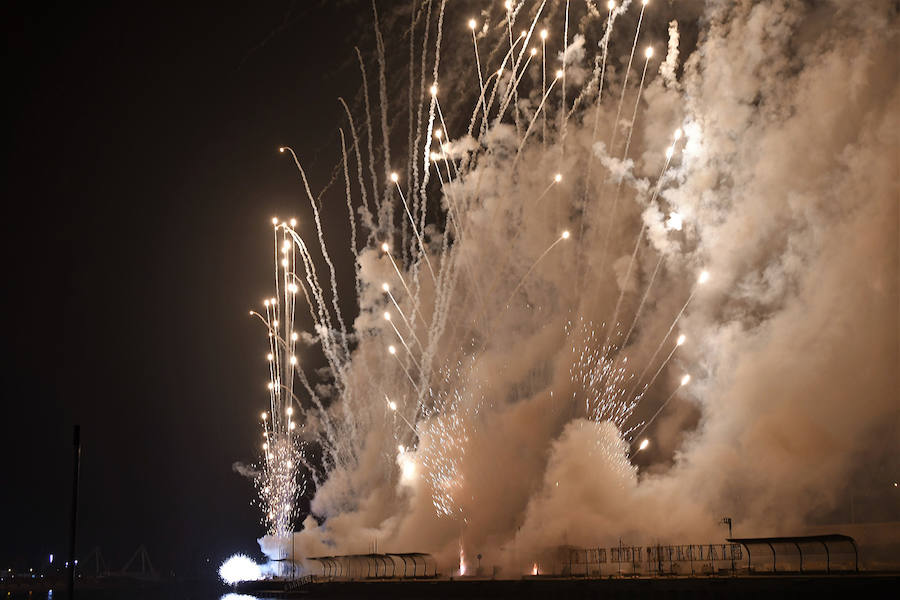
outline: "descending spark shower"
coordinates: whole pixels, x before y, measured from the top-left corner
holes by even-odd
[[[398,13],[410,22],[408,72],[389,71],[376,9],[374,69],[359,55],[363,89],[358,112],[344,104],[341,171],[350,223],[325,222],[297,152],[283,147],[311,208],[303,223],[274,219],[274,293],[254,312],[268,331],[269,398],[260,418],[259,499],[268,533],[259,543],[272,558],[361,552],[375,540],[388,551],[430,551],[461,574],[476,553],[519,574],[536,570],[540,551],[564,543],[595,546],[608,540],[715,535],[717,518],[731,513],[747,533],[801,526],[810,514],[835,508],[859,460],[880,460],[875,437],[895,429],[896,308],[897,182],[890,158],[898,154],[897,75],[886,63],[898,16],[883,2],[821,7],[816,20],[806,18],[813,9],[776,1],[658,7],[649,2],[596,3],[523,2],[467,7],[434,1],[416,2]],[[358,315],[352,322],[341,312],[334,256],[345,253],[347,232],[355,266]],[[398,111],[386,95],[392,76],[408,78],[408,110]],[[407,156],[392,156],[389,131],[404,127],[408,119]],[[680,49],[679,21],[699,30],[695,48]],[[306,371],[301,358],[314,349],[324,354],[327,370]],[[647,37],[662,17],[668,20],[668,40]],[[302,498],[309,499],[309,515],[298,512]]]

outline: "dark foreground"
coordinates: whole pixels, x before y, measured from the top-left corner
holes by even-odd
[[[528,599],[677,599],[755,599],[772,600],[802,598],[842,598],[857,599],[900,598],[900,574],[866,574],[856,575],[789,575],[744,577],[601,579],[566,579],[537,577],[513,580],[458,579],[341,581],[307,583],[294,590],[275,589],[272,582],[255,582],[244,587],[253,589],[234,589],[211,583],[172,582],[147,585],[118,586],[102,589],[76,589],[75,600],[284,600],[310,598],[356,599],[361,598],[395,598],[415,600],[468,599],[482,600],[503,598]],[[62,589],[0,589],[0,600],[69,600]]]
[[[479,580],[353,581],[310,583],[294,591],[268,592],[264,594],[280,598],[342,598],[475,599],[516,598],[528,599],[563,598],[567,600],[603,598],[660,598],[664,599],[699,598],[763,598],[767,600],[802,598],[900,598],[900,575],[861,574],[834,576],[769,576],[714,578],[576,579],[529,578],[518,580]]]

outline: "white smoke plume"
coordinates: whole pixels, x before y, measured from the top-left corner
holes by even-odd
[[[239,461],[237,461],[232,464],[232,470],[237,473],[243,477],[247,478],[252,480],[258,477],[260,473],[258,469]]]
[[[659,72],[666,87],[673,87],[677,85],[676,72],[678,66],[679,48],[679,37],[678,24],[677,20],[673,20],[669,23],[668,30],[668,41],[666,58],[660,65]]]
[[[656,77],[648,76],[630,133],[612,130],[638,5],[617,14],[602,102],[586,94],[559,134],[562,108],[557,88],[549,96],[546,140],[537,126],[523,142],[528,123],[495,114],[511,78],[501,80],[483,136],[465,124],[480,119],[478,76],[454,67],[475,62],[467,15],[492,13],[433,10],[458,45],[445,41],[440,69],[428,48],[421,57],[439,73],[442,139],[423,142],[435,154],[428,188],[421,181],[408,219],[395,184],[364,161],[352,197],[365,187],[377,198],[378,230],[358,252],[359,313],[352,325],[354,345],[344,356],[335,321],[303,339],[324,346],[335,339],[327,406],[304,401],[305,425],[318,435],[326,466],[315,470],[311,510],[292,542],[268,536],[259,543],[274,558],[293,546],[296,558],[365,552],[374,539],[387,552],[433,552],[448,573],[463,551],[516,576],[529,570],[535,557],[553,546],[722,540],[721,516],[731,515],[741,535],[799,534],[838,513],[861,473],[897,473],[899,340],[900,94],[897,9],[882,2],[707,1],[705,9],[670,7],[668,53]],[[508,42],[539,13],[540,2],[518,4],[509,36],[505,11],[477,24],[485,74],[515,65]],[[586,52],[604,34],[607,14],[587,6],[563,56],[576,76],[568,85],[587,85],[596,60]],[[540,62],[522,79],[519,100],[537,120],[542,97]],[[431,225],[421,241],[390,226],[387,214]],[[684,62],[678,81],[679,25],[699,28],[696,47],[680,47]],[[631,116],[640,71],[631,74],[621,113]],[[638,452],[636,435],[651,419],[648,450]],[[555,29],[563,20],[555,5],[545,17]],[[644,24],[656,22],[648,5]]]

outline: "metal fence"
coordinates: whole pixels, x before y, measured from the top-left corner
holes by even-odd
[[[622,545],[610,547],[585,548],[566,546],[560,547],[548,564],[538,565],[538,573],[550,575],[597,577],[610,576],[638,576],[695,574],[700,573],[711,574],[735,569],[744,553],[740,544],[704,544],[636,546]]]

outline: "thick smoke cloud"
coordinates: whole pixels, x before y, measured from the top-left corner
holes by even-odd
[[[433,552],[447,573],[463,551],[518,575],[555,545],[721,541],[720,517],[730,514],[742,535],[794,534],[836,516],[862,472],[898,469],[898,336],[900,96],[897,8],[886,2],[799,3],[774,1],[713,2],[665,15],[669,38],[648,41],[668,48],[668,59],[649,74],[634,124],[630,120],[637,91],[632,71],[622,113],[626,125],[609,146],[634,23],[621,16],[614,27],[601,111],[592,90],[562,129],[558,94],[548,110],[548,138],[535,133],[520,150],[521,137],[541,99],[541,74],[523,79],[519,127],[512,109],[476,143],[472,137],[449,150],[460,170],[439,162],[446,185],[428,188],[449,215],[427,238],[438,281],[431,280],[413,235],[378,231],[397,243],[397,258],[413,293],[403,290],[391,263],[374,243],[359,253],[360,313],[353,325],[358,343],[340,378],[339,397],[328,407],[337,457],[315,491],[310,515],[294,538],[295,557],[365,552],[376,539],[380,550]],[[569,81],[569,102],[590,84],[606,14],[595,9],[572,18],[567,59],[581,76]],[[599,403],[623,403],[644,372],[646,384],[683,332],[687,339],[625,420],[596,417]],[[478,32],[487,72],[503,60],[506,22],[495,14]],[[381,315],[387,309],[402,332],[409,330],[380,286],[387,281],[422,343],[406,336],[417,362],[433,365],[426,380]],[[478,79],[443,65],[440,90],[469,89]],[[456,116],[445,106],[450,144],[463,137],[475,101]],[[631,438],[665,401],[670,401],[646,432],[652,439],[647,452],[637,454]],[[444,37],[470,35],[454,27],[463,17],[447,9]],[[274,558],[292,544],[265,537],[260,544]],[[450,65],[471,63],[471,46],[458,46],[462,59],[442,50]],[[529,26],[537,8],[519,10],[514,31]],[[690,27],[700,28],[696,47],[677,48]],[[661,180],[673,132],[685,131]],[[712,275],[705,286],[695,283],[702,268]],[[388,343],[401,348],[396,357],[385,352]],[[685,372],[692,383],[678,388]],[[622,153],[630,129],[630,151]]]

